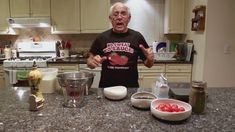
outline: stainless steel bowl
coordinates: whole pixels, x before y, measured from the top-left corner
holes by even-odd
[[[85,90],[91,87],[94,78],[94,74],[89,72],[79,72],[75,71],[77,72],[68,72],[62,73],[57,75],[57,78],[59,83],[62,88],[64,97],[64,106],[69,107],[77,107],[81,106],[82,100],[83,102],[84,94]]]

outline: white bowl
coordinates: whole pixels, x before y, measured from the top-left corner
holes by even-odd
[[[192,109],[191,105],[187,103],[177,100],[173,99],[156,99],[151,102],[151,111],[152,115],[153,115],[158,118],[163,120],[172,121],[181,121],[186,119],[191,115]],[[161,111],[156,108],[159,104],[163,104],[164,103],[175,104],[179,106],[179,107],[183,107],[185,110],[186,111],[176,112],[169,112]]]
[[[149,109],[152,101],[153,100],[157,98],[155,95],[149,92],[136,92],[138,93],[134,93],[131,97],[131,102],[132,106],[137,107],[135,108],[145,109]]]
[[[103,93],[104,91],[104,96],[109,99],[114,100],[120,100],[125,98],[127,94],[127,88],[123,86],[114,86],[112,87],[108,87],[104,88]]]

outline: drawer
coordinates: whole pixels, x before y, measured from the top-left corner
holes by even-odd
[[[164,73],[165,71],[165,64],[158,64],[156,65],[155,65],[150,68],[148,68],[143,65],[138,65],[138,71],[141,72],[146,72],[144,73],[149,72],[159,72]]]
[[[191,73],[166,73],[166,77],[168,82],[191,82]]]
[[[166,72],[191,72],[192,68],[192,65],[190,64],[166,64]]]

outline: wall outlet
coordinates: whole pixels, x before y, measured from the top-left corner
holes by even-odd
[[[226,44],[224,47],[224,54],[230,54],[231,52],[231,45],[230,44]]]

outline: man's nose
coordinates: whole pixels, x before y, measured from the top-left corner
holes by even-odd
[[[120,13],[120,14],[117,15],[117,18],[120,19],[124,16]]]

